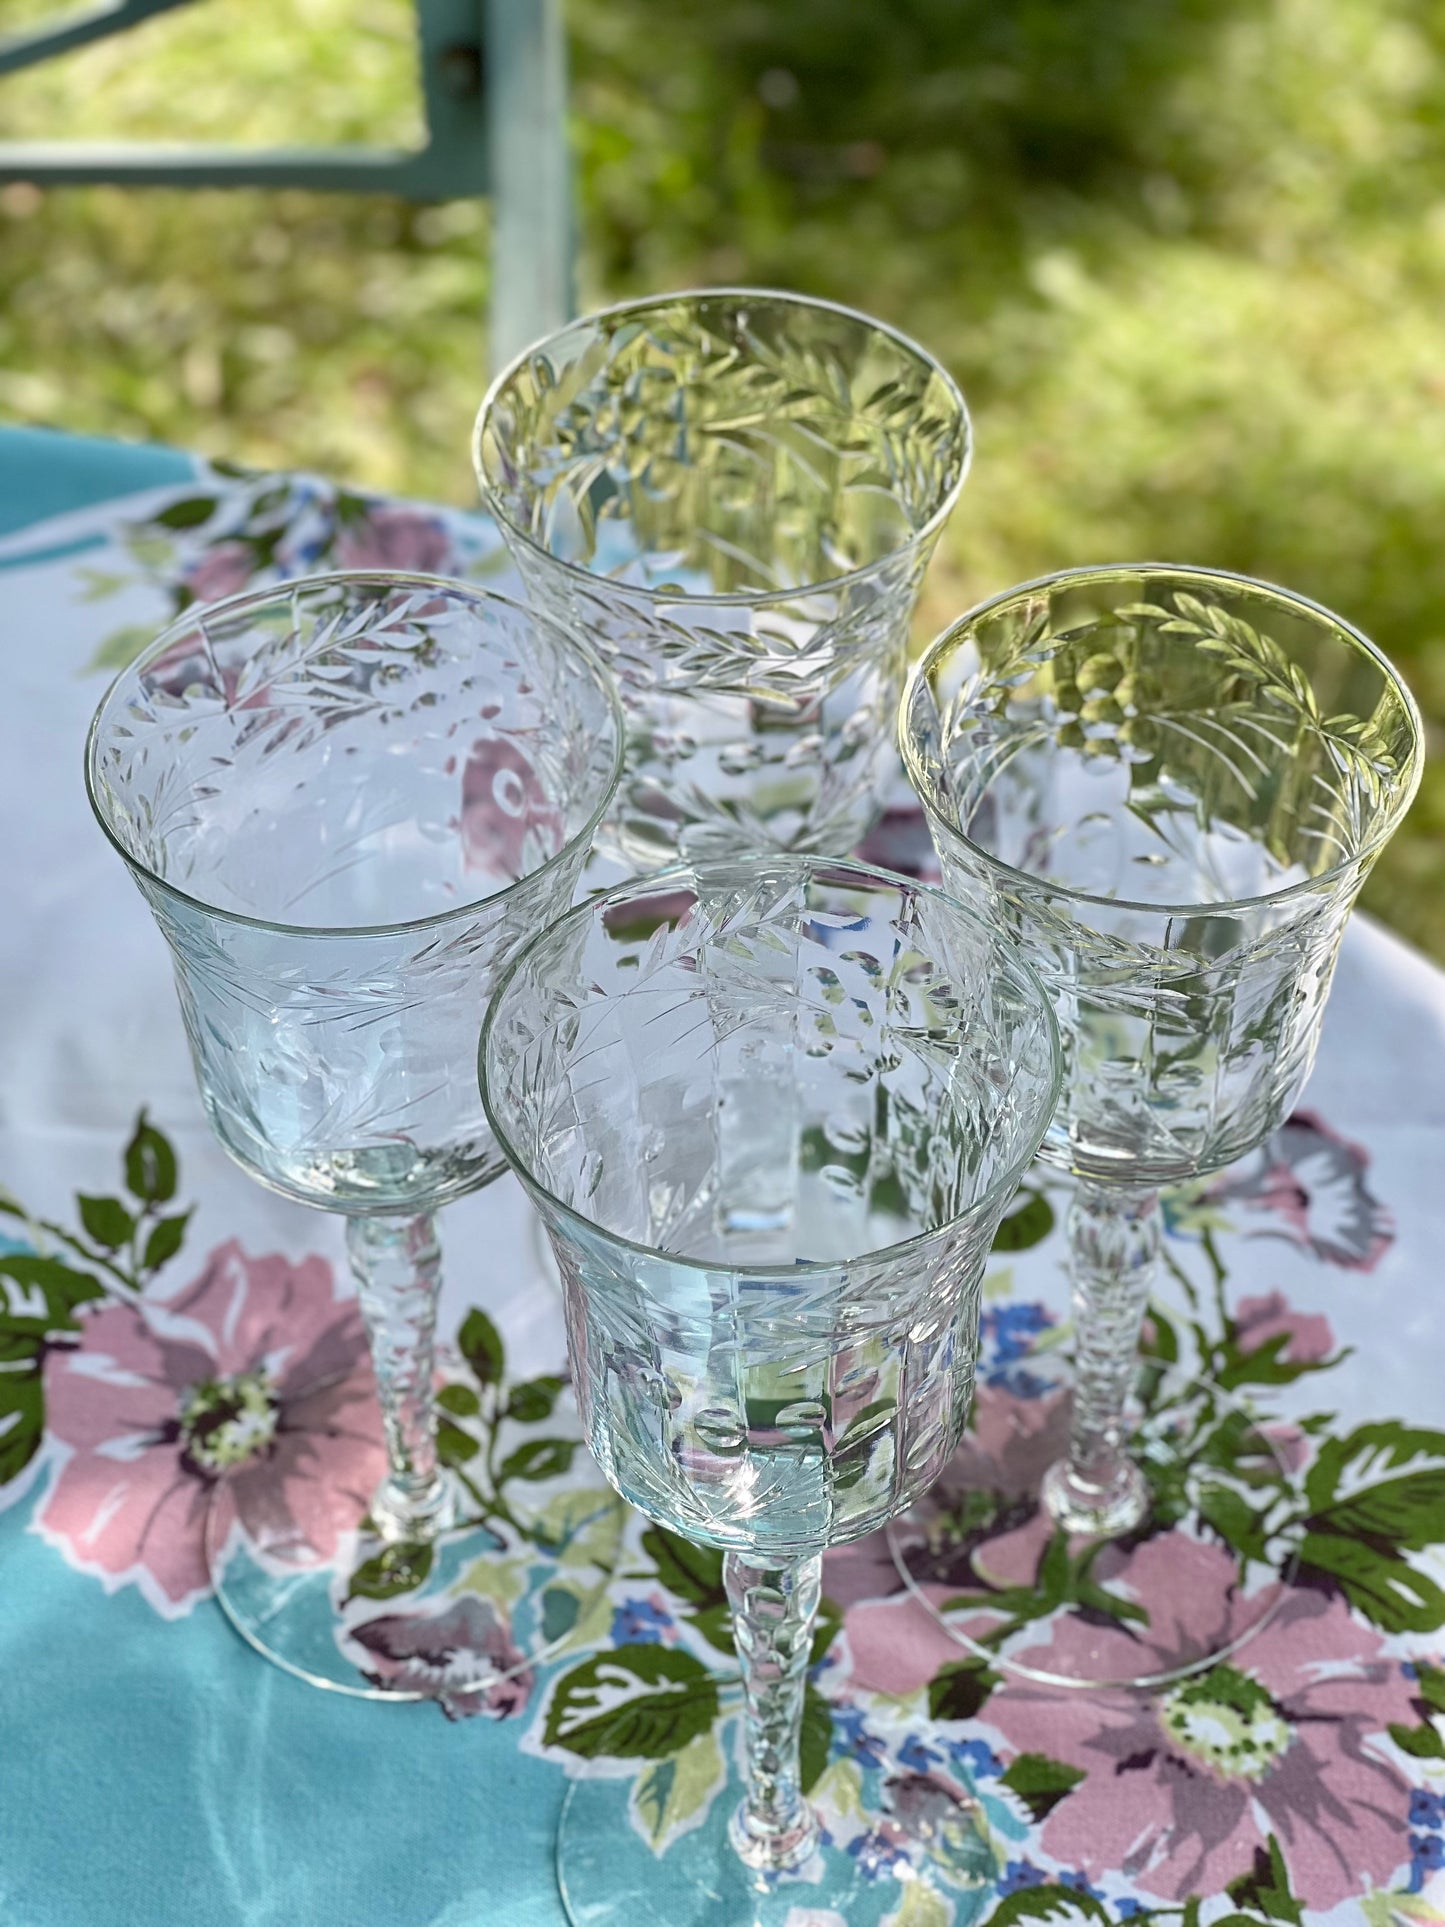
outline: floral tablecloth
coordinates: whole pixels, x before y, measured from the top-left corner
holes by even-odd
[[[0,1036],[0,1924],[27,1926],[561,1923],[551,1848],[568,1775],[603,1776],[616,1796],[616,1864],[664,1882],[722,1828],[737,1770],[738,1704],[716,1559],[634,1521],[606,1600],[578,1604],[573,1649],[549,1668],[480,1697],[464,1689],[507,1644],[506,1598],[462,1573],[440,1610],[408,1618],[404,1587],[357,1662],[373,1682],[420,1688],[432,1703],[383,1705],[322,1695],[269,1668],[231,1632],[208,1594],[200,1522],[218,1480],[241,1522],[278,1507],[323,1548],[335,1524],[307,1510],[319,1474],[366,1489],[380,1452],[364,1344],[334,1222],[273,1198],[226,1161],[203,1124],[160,938],[89,816],[80,781],[82,734],[106,676],[188,601],[328,565],[395,565],[507,581],[496,533],[477,516],[367,499],[311,478],[226,472],[179,454],[0,430],[0,633],[8,676],[0,733],[4,813]],[[871,1868],[886,1864],[901,1825],[981,1802],[986,1850],[951,1862],[945,1824],[932,1884],[882,1882],[857,1922],[929,1927],[995,1922],[1425,1922],[1445,1919],[1445,1109],[1445,979],[1378,928],[1359,918],[1348,933],[1308,1103],[1255,1158],[1170,1204],[1166,1276],[1149,1334],[1155,1354],[1199,1359],[1254,1411],[1296,1473],[1298,1559],[1280,1612],[1235,1658],[1162,1695],[1055,1691],[1003,1672],[954,1644],[907,1591],[878,1541],[832,1556],[805,1724],[805,1770],[830,1832]],[[1039,1179],[1020,1198],[988,1279],[975,1435],[996,1476],[971,1528],[975,1568],[1008,1574],[1045,1664],[1072,1637],[1039,1525],[1011,1497],[1057,1441],[1067,1328],[1058,1188]],[[447,1214],[448,1453],[464,1466],[504,1406],[541,1429],[516,1467],[560,1463],[545,1437],[563,1337],[521,1194],[508,1180]],[[1126,1585],[1165,1664],[1220,1564],[1255,1556],[1249,1507],[1220,1502],[1210,1533],[1135,1546]],[[902,868],[926,861],[917,821],[900,809],[869,847]],[[800,1887],[794,1927],[839,1927]],[[1139,1639],[1137,1611],[1107,1636]]]

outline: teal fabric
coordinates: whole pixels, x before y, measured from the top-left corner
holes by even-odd
[[[429,1703],[385,1706],[319,1694],[262,1662],[225,1624],[214,1602],[167,1626],[131,1587],[103,1599],[93,1577],[77,1573],[25,1526],[32,1506],[22,1501],[0,1528],[0,1600],[4,1601],[5,1688],[1,1696],[0,1920],[12,1927],[148,1927],[184,1922],[206,1927],[349,1927],[383,1921],[409,1927],[557,1927],[562,1917],[550,1869],[564,1780],[549,1763],[519,1752],[512,1722],[446,1722]]]
[[[0,537],[42,520],[136,492],[192,479],[196,471],[194,458],[179,451],[155,446],[127,444],[33,428],[0,427]]]

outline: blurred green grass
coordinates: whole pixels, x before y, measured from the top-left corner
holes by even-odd
[[[570,0],[572,92],[581,186],[584,303],[691,282],[749,281],[793,286],[873,309],[931,344],[962,379],[977,418],[977,465],[931,575],[919,635],[1005,583],[1073,562],[1151,555],[1239,569],[1301,588],[1361,623],[1407,669],[1439,746],[1445,706],[1445,11],[1433,0],[884,0]],[[488,213],[469,202],[421,210],[378,198],[0,189],[0,414],[103,433],[165,440],[260,464],[315,467],[384,489],[468,501],[467,430],[485,379]],[[207,5],[0,84],[0,128],[7,134],[393,141],[416,136],[415,65],[407,0],[207,0]],[[1445,762],[1432,762],[1416,809],[1371,881],[1369,907],[1445,960]],[[45,10],[37,0],[0,0],[0,29]]]

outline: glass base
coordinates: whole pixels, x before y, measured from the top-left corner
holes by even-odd
[[[1159,1687],[1204,1671],[1235,1653],[1267,1623],[1284,1599],[1294,1573],[1306,1507],[1294,1472],[1304,1444],[1287,1424],[1269,1424],[1208,1380],[1147,1365],[1132,1412],[1129,1453],[1142,1476],[1149,1506],[1142,1524],[1116,1537],[1067,1532],[1054,1526],[1043,1496],[1069,1438],[1070,1393],[1063,1387],[1024,1399],[980,1389],[971,1430],[937,1486],[887,1532],[894,1561],[907,1587],[958,1644],[993,1665],[1055,1687]]]
[[[506,1494],[510,1518],[479,1519],[477,1502],[453,1473],[448,1521],[430,1543],[404,1544],[378,1535],[356,1490],[275,1491],[268,1506],[250,1476],[246,1519],[239,1517],[224,1479],[215,1488],[206,1524],[206,1555],[218,1602],[237,1631],[265,1658],[310,1686],[373,1700],[436,1700],[449,1717],[510,1711],[531,1689],[534,1669],[607,1630],[590,1624],[617,1563],[627,1512],[583,1446],[569,1394],[548,1423],[550,1460],[532,1463]]]
[[[887,1927],[910,1902],[919,1913],[902,1912],[903,1920],[951,1919],[959,1927],[974,1920],[995,1892],[996,1864],[984,1830],[975,1826],[971,1801],[943,1801],[935,1787],[923,1795],[910,1783],[894,1814],[874,1814],[870,1830],[847,1843],[824,1834],[819,1847],[794,1874],[760,1876],[742,1863],[729,1842],[729,1824],[742,1791],[733,1773],[697,1827],[674,1833],[664,1852],[656,1853],[636,1824],[637,1781],[599,1777],[574,1780],[564,1801],[557,1846],[558,1885],[571,1927]]]

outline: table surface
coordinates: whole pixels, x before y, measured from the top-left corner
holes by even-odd
[[[615,1783],[618,1862],[655,1851],[664,1882],[678,1842],[722,1828],[735,1768],[735,1697],[712,1690],[730,1665],[698,1632],[712,1582],[652,1556],[634,1526],[623,1573],[585,1627],[593,1640],[479,1716],[455,1699],[456,1652],[423,1650],[414,1670],[437,1703],[382,1705],[321,1695],[266,1665],[230,1631],[208,1594],[198,1537],[207,1481],[183,1456],[177,1417],[201,1357],[220,1375],[253,1367],[282,1321],[342,1347],[363,1400],[368,1373],[335,1222],[269,1195],[215,1148],[197,1099],[161,939],[89,814],[80,778],[84,729],[106,679],[187,600],[333,565],[403,566],[508,582],[496,531],[477,515],[351,496],[316,478],[223,473],[176,452],[0,430],[0,624],[12,693],[0,712],[5,917],[0,922],[0,1184],[14,1208],[0,1223],[0,1920],[4,1927],[321,1923],[407,1927],[562,1922],[551,1853],[568,1775],[602,1775]],[[1278,1616],[1232,1663],[1177,1697],[1049,1691],[1016,1678],[983,1681],[902,1588],[876,1544],[831,1557],[825,1587],[842,1624],[814,1675],[832,1726],[817,1796],[837,1833],[882,1838],[880,1813],[905,1785],[973,1791],[983,1803],[998,1873],[994,1881],[890,1914],[892,1884],[856,1919],[922,1927],[1030,1920],[1427,1922],[1445,1919],[1445,1303],[1437,1279],[1445,1235],[1445,978],[1378,927],[1357,918],[1347,935],[1306,1106],[1257,1157],[1170,1208],[1171,1317],[1219,1253],[1223,1293],[1200,1292],[1200,1335],[1305,1464],[1319,1562],[1303,1566]],[[1033,1245],[996,1260],[987,1282],[978,1424],[1015,1437],[1044,1422],[1068,1311],[1057,1193],[1041,1185]],[[445,1215],[447,1334],[479,1303],[501,1330],[513,1376],[558,1369],[564,1351],[556,1300],[539,1276],[529,1213],[510,1178]],[[102,1298],[108,1199],[147,1189],[140,1158],[124,1159],[142,1108],[179,1160],[171,1218],[136,1304],[119,1285]],[[697,1682],[707,1714],[682,1733],[644,1716],[650,1757],[623,1753],[622,1723],[595,1717],[599,1666],[632,1711],[648,1715],[649,1679]],[[1198,1540],[1156,1572],[1149,1600],[1161,1650],[1222,1545]],[[873,847],[901,865],[919,856],[917,821],[899,814]],[[164,1151],[150,1139],[150,1189],[165,1189]],[[839,1927],[800,1899],[796,1927]],[[1043,1615],[1040,1648],[1065,1635]]]

